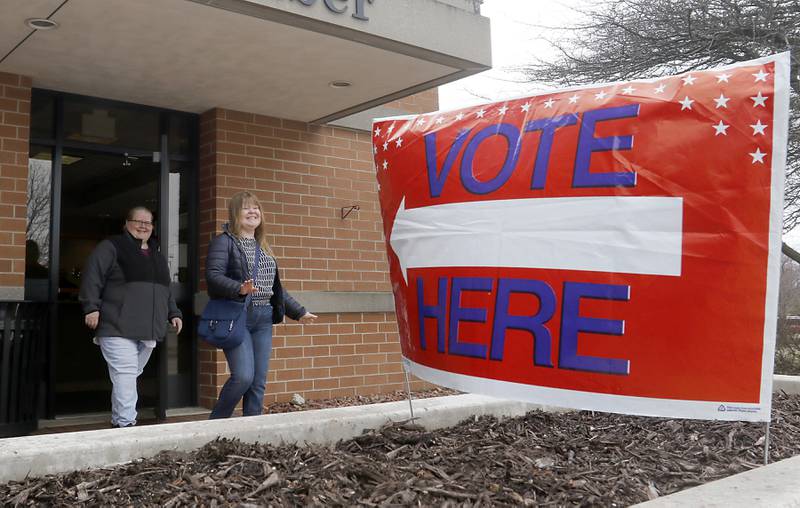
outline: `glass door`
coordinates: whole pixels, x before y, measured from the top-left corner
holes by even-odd
[[[100,349],[92,342],[93,334],[85,326],[77,296],[84,262],[97,244],[105,238],[121,232],[127,209],[141,204],[153,210],[156,222],[153,233],[169,263],[172,291],[184,316],[184,329],[178,337],[172,332],[158,345],[139,381],[139,409],[154,408],[157,416],[164,416],[168,407],[192,406],[197,401],[197,347],[194,339],[193,298],[199,275],[196,248],[198,115],[109,100],[35,89],[32,94],[26,274],[26,299],[50,301],[50,336],[44,385],[46,403],[40,412],[47,417],[110,410],[110,381]]]
[[[194,365],[197,355],[193,306],[194,282],[197,277],[197,256],[194,251],[195,245],[190,239],[196,237],[196,223],[192,220],[191,205],[192,199],[191,192],[194,173],[191,163],[172,159],[169,164],[169,172],[162,191],[162,204],[159,215],[163,217],[162,251],[166,252],[171,278],[171,291],[182,314],[184,331],[180,335],[169,334],[162,346],[164,355],[161,365],[161,398],[166,401],[166,407],[182,407],[195,404],[197,384]]]
[[[78,292],[84,263],[99,242],[122,231],[127,210],[138,205],[145,206],[158,213],[160,164],[152,162],[152,154],[108,154],[86,151],[64,149],[61,162],[61,212],[59,234],[58,288],[57,293],[58,338],[55,344],[55,413],[62,414],[108,411],[111,387],[105,362],[98,346],[93,343],[93,332],[84,325],[83,313],[78,300]],[[140,407],[155,406],[158,397],[155,355],[139,380]],[[154,231],[158,233],[158,223]]]

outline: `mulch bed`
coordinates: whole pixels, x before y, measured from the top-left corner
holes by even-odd
[[[764,424],[649,418],[591,412],[548,413],[534,410],[523,417],[499,421],[491,417],[471,418],[452,428],[430,432],[410,423],[388,425],[331,447],[252,445],[220,438],[194,453],[163,452],[156,457],[112,468],[29,479],[0,486],[0,505],[95,506],[284,506],[312,505],[323,506],[550,506],[577,505],[627,506],[757,467],[763,463]],[[771,430],[771,462],[800,454],[800,397],[781,394],[774,396]]]

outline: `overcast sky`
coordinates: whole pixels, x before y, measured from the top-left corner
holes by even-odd
[[[492,102],[542,91],[542,85],[521,82],[523,77],[511,69],[530,60],[532,55],[543,55],[552,54],[552,48],[545,42],[544,38],[553,38],[559,31],[550,29],[573,23],[577,14],[572,8],[585,5],[587,0],[557,0],[545,3],[531,0],[483,0],[482,15],[491,19],[492,70],[440,87],[440,109],[445,110],[458,108],[484,102]],[[784,240],[795,248],[800,250],[800,228],[796,228],[785,236]]]
[[[543,39],[552,36],[558,32],[546,28],[563,26],[567,20],[573,20],[576,14],[569,7],[582,5],[586,0],[556,0],[545,3],[531,0],[485,0],[481,9],[483,15],[491,19],[492,70],[440,87],[440,109],[453,109],[479,103],[499,100],[528,94],[542,89],[540,85],[535,85],[515,82],[524,78],[518,73],[512,72],[512,68],[530,61],[533,55],[552,54],[552,49]]]

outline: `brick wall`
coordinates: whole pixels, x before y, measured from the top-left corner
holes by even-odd
[[[227,219],[227,199],[240,190],[254,191],[261,201],[269,240],[280,265],[282,282],[289,291],[391,292],[371,152],[371,133],[303,123],[216,108],[201,116],[200,191],[200,263],[204,266],[208,241]],[[301,325],[291,321],[275,328],[266,402],[287,401],[296,392],[310,399],[392,392],[405,387],[394,313],[323,313],[314,325]],[[210,408],[228,375],[224,354],[202,345],[200,355],[200,404]],[[413,113],[436,109],[436,91],[407,99],[402,108]],[[340,208],[357,205],[361,208],[342,220]],[[416,390],[429,385],[415,379],[411,387]]]
[[[30,78],[13,74],[0,73],[0,297],[22,299],[24,285],[28,164],[31,82]]]

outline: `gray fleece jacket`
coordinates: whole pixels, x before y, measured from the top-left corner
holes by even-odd
[[[139,242],[126,232],[101,242],[89,257],[82,272],[79,298],[84,314],[100,311],[99,325],[95,331],[97,337],[115,336],[141,340],[162,340],[166,334],[168,321],[175,317],[183,318],[169,288],[169,273],[166,261],[154,241],[149,242],[149,255],[142,254]]]

